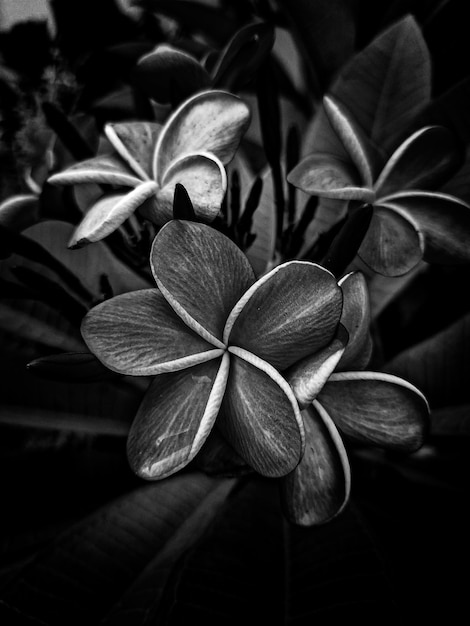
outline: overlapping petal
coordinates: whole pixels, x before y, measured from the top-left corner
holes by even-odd
[[[284,511],[288,519],[296,524],[304,526],[318,525],[327,521],[339,514],[346,504],[349,498],[351,482],[350,468],[346,452],[340,436],[332,420],[321,404],[315,401],[312,406],[302,412],[306,435],[305,453],[297,467],[280,481],[281,500]]]
[[[244,295],[231,312],[224,331],[224,341],[241,347],[255,354],[281,371],[301,359],[316,352],[330,343],[337,329],[342,307],[342,293],[333,275],[328,271],[314,263],[299,261],[292,261],[278,266],[255,283]]]
[[[222,341],[224,325],[230,312],[238,300],[255,281],[254,273],[246,257],[232,241],[211,227],[202,224],[183,221],[173,220],[165,225],[156,236],[151,251],[151,268],[158,286],[169,303],[186,324],[211,343],[217,347],[225,347]]]
[[[48,180],[51,184],[68,185],[87,183],[108,184],[135,187],[141,184],[142,181],[131,171],[128,168],[119,157],[111,155],[103,155],[77,163],[66,170],[52,175]]]
[[[470,205],[456,197],[441,193],[431,192],[410,192],[391,195],[387,201],[388,207],[403,218],[408,220],[420,234],[423,239],[424,258],[427,262],[444,264],[465,263],[470,262]]]
[[[152,181],[146,181],[128,193],[126,194],[112,194],[104,196],[93,205],[88,211],[74,232],[73,236],[70,241],[69,247],[79,247],[89,243],[99,241],[114,231],[148,199],[154,195],[158,188],[156,184]]]
[[[146,479],[160,479],[172,474],[187,465],[196,455],[209,435],[219,411],[226,385],[229,367],[229,357],[227,353],[222,357],[172,374],[161,374],[154,379],[143,400],[131,428],[127,444],[128,457],[130,465],[139,476]]]
[[[369,229],[358,251],[360,258],[375,271],[386,276],[397,276],[405,274],[418,264],[423,255],[424,245],[423,237],[410,221],[394,210],[391,205],[375,207]]]
[[[275,369],[255,356],[239,348],[229,348],[231,364],[229,376],[221,413],[218,422],[221,431],[239,455],[256,471],[265,476],[273,477],[285,475],[294,469],[302,455],[304,447],[304,428],[297,402],[288,384]]]
[[[125,161],[137,176],[143,180],[150,180],[152,173],[152,164],[154,151],[157,139],[162,127],[158,124],[150,122],[137,121],[133,122],[106,124],[104,128],[104,132],[112,145],[121,158]]]
[[[373,372],[345,372],[332,375],[318,396],[318,400],[326,409],[342,433],[361,442],[409,452],[416,450],[421,446],[429,426],[429,408],[425,398],[418,389],[403,379],[388,374]]]
[[[345,350],[348,340],[348,334],[344,327],[340,324],[336,336],[330,344],[318,352],[299,361],[286,370],[283,374],[292,389],[300,407],[304,408],[310,405],[316,397],[330,376],[336,368]]]
[[[84,318],[81,329],[83,337],[88,347],[106,367],[114,371],[124,374],[145,376],[180,370],[218,357],[223,353],[191,331],[174,312],[157,289],[147,289],[121,294],[94,307]]]
[[[400,190],[409,189],[435,189],[440,187],[461,164],[461,158],[455,137],[448,129],[440,126],[427,126],[415,132],[404,142],[397,149],[386,164],[374,186],[378,199]]]
[[[340,323],[346,328],[349,335],[349,340],[336,369],[340,371],[351,369],[360,370],[365,368],[371,357],[373,345],[370,330],[370,316],[369,293],[367,283],[363,273],[354,271],[346,275],[338,282],[343,292],[343,306]]]
[[[225,165],[232,159],[242,136],[250,122],[250,111],[246,104],[238,97],[227,92],[214,90],[200,93],[185,101],[170,117],[160,135],[156,148],[153,169],[153,176],[156,181],[160,182],[173,161],[186,154],[197,152],[211,152]]]
[[[190,198],[197,217],[203,221],[208,222],[212,221],[218,214],[224,197],[227,185],[227,178],[225,170],[222,164],[217,158],[207,154],[198,153],[181,157],[172,163],[167,170],[162,180],[162,186],[157,195],[159,210],[159,224],[163,224],[172,218],[174,193],[176,184],[180,183],[184,186]]]
[[[303,158],[289,173],[287,177],[288,182],[310,195],[316,195],[327,198],[350,200],[356,200],[371,203],[375,198],[375,193],[371,186],[364,185],[360,175],[350,163],[330,154],[316,153]]]

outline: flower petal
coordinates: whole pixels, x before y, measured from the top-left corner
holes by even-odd
[[[108,184],[135,187],[141,184],[142,181],[131,172],[118,156],[104,155],[95,158],[80,162],[70,167],[62,172],[57,173],[48,178],[48,182],[57,185],[71,185],[85,183],[89,183]]]
[[[303,452],[304,442],[304,427],[296,400],[288,384],[277,371],[268,364],[247,352],[235,347],[230,347],[231,368],[218,426],[233,448],[254,470],[263,475],[271,477],[282,476],[293,470],[299,461]]]
[[[371,187],[373,183],[373,177],[370,157],[367,153],[367,149],[360,129],[355,123],[352,117],[340,103],[331,97],[326,96],[323,100],[324,108],[330,123],[336,133],[341,140],[348,153],[361,176],[363,184],[367,187]]]
[[[424,259],[431,263],[449,264],[466,263],[470,262],[470,205],[455,197],[445,194],[433,192],[406,192],[388,197],[387,205],[397,213],[411,222],[424,239]]]
[[[288,182],[308,194],[327,198],[351,200],[356,200],[371,203],[375,198],[375,193],[371,187],[363,186],[359,176],[352,165],[331,154],[321,153],[315,153],[304,158],[290,171],[287,177]]]
[[[226,346],[222,343],[223,329],[228,315],[235,304],[255,280],[253,271],[246,257],[232,241],[211,227],[197,223],[174,220],[165,225],[158,233],[152,245],[150,260],[152,271],[158,286],[171,306],[187,325],[215,346],[220,348]]]
[[[359,441],[394,449],[411,452],[417,450],[423,443],[429,424],[429,409],[427,401],[418,389],[403,379],[388,374],[373,372],[346,372],[332,375],[320,393],[318,399],[332,417],[339,429],[346,435]]]
[[[315,401],[313,405],[302,412],[306,433],[306,442],[305,453],[297,467],[280,481],[281,503],[287,518],[293,523],[304,526],[317,525],[326,522],[339,514],[345,506],[349,498],[351,483],[350,468],[346,452],[340,436],[332,420],[321,404]]]
[[[283,375],[291,387],[298,402],[300,407],[305,408],[311,404],[335,369],[343,353],[348,342],[348,334],[344,327],[340,325],[336,336],[330,344],[315,354],[302,359],[286,370]]]
[[[91,309],[83,320],[81,329],[84,340],[89,348],[109,369],[123,374],[147,376],[179,370],[220,356],[222,350],[214,350],[212,346],[189,329],[174,312],[157,289],[146,289],[122,294],[107,300]]]
[[[370,317],[369,292],[366,280],[362,273],[355,271],[344,276],[338,283],[343,291],[343,307],[340,323],[347,329],[349,336],[349,340],[336,370],[362,369],[367,365],[371,357],[373,345],[370,330]]]
[[[232,159],[238,147],[241,138],[250,123],[250,111],[246,104],[238,97],[227,92],[215,90],[200,93],[185,101],[172,115],[166,123],[159,138],[155,152],[153,172],[155,180],[161,181],[171,163],[176,159],[188,153],[201,152],[211,152],[225,165]]]
[[[461,157],[454,134],[446,128],[439,126],[429,126],[420,129],[414,133],[393,153],[377,180],[375,186],[376,194],[378,198],[407,189],[435,189],[440,187],[458,168],[461,163]]]
[[[104,132],[118,154],[142,180],[151,180],[153,152],[162,126],[156,123],[139,121],[137,122],[115,123],[106,124],[104,128]]]
[[[156,184],[152,181],[148,181],[141,184],[127,194],[116,194],[104,196],[93,205],[86,214],[78,226],[69,244],[69,247],[75,248],[100,240],[107,236],[115,230],[150,197],[155,194],[158,188]]]
[[[159,210],[162,216],[163,223],[172,219],[174,191],[177,183],[182,183],[189,195],[197,217],[206,222],[212,221],[218,214],[226,191],[227,183],[227,177],[222,162],[208,154],[201,154],[187,155],[173,162],[166,172],[162,180],[162,186],[157,195]]]
[[[153,480],[160,479],[170,475],[187,465],[195,456],[207,438],[217,417],[224,393],[228,375],[229,357],[226,353],[222,358],[203,363],[182,371],[159,375],[153,381],[144,397],[130,431],[127,446],[129,463],[134,471],[143,478]]]
[[[236,305],[230,314],[224,332],[224,341],[242,347],[267,361],[279,370],[283,370],[299,360],[314,353],[329,344],[335,333],[341,315],[342,293],[333,275],[328,271],[313,263],[301,261],[292,261],[278,266],[257,281],[246,293]]]
[[[210,84],[210,76],[198,60],[184,52],[169,45],[162,44],[140,58],[133,72],[133,78],[141,90],[149,97],[160,103],[174,103],[185,99],[197,92],[208,88]]]
[[[424,246],[423,238],[410,221],[397,213],[391,206],[375,206],[369,229],[358,251],[360,258],[374,271],[385,276],[399,276],[405,274],[418,264],[422,258]]]

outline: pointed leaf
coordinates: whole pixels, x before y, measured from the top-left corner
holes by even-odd
[[[158,207],[161,212],[161,224],[171,219],[173,211],[173,201],[176,183],[183,185],[188,193],[194,208],[196,215],[201,221],[208,222],[212,221],[218,214],[225,194],[227,182],[225,171],[221,162],[210,154],[197,153],[186,155],[172,162],[166,171],[162,181],[162,185],[157,194]]]
[[[340,325],[337,334],[331,343],[327,346],[313,355],[300,360],[286,370],[283,374],[292,389],[300,407],[305,408],[309,406],[314,400],[335,369],[343,354],[348,341],[348,334],[344,327]]]
[[[53,355],[36,359],[28,363],[27,367],[30,372],[39,377],[51,380],[57,380],[75,382],[86,382],[103,380],[115,378],[115,373],[106,368],[94,355],[88,352],[67,352],[61,354]]]
[[[332,375],[320,393],[318,399],[328,412],[341,432],[350,437],[359,441],[394,449],[410,452],[414,451],[422,446],[429,427],[429,409],[426,399],[418,389],[403,379],[379,372],[346,372]]]
[[[78,163],[59,173],[53,174],[48,180],[49,183],[56,185],[71,185],[85,183],[92,183],[118,185],[134,187],[139,186],[142,181],[126,167],[118,156],[104,155]]]
[[[416,131],[395,151],[386,164],[375,184],[375,192],[379,199],[390,194],[408,189],[437,189],[454,174],[462,163],[462,155],[454,135],[448,129],[438,126],[429,126]]]
[[[184,186],[180,183],[176,183],[175,187],[173,203],[173,219],[177,219],[191,221],[197,221],[197,219],[192,202]]]
[[[239,455],[257,472],[265,476],[273,477],[287,474],[297,465],[303,452],[304,442],[304,429],[297,402],[288,384],[274,368],[246,351],[236,347],[230,347],[230,373],[218,426],[224,436]]]
[[[424,246],[422,235],[410,220],[393,210],[391,206],[375,206],[369,229],[358,251],[360,257],[373,271],[386,276],[399,276],[408,272],[416,266],[422,258]]]
[[[387,205],[401,216],[412,223],[424,241],[424,260],[431,263],[449,264],[466,263],[470,262],[470,205],[455,197],[435,192],[406,192],[390,196]]]
[[[343,161],[332,155],[324,153],[316,153],[304,158],[287,176],[288,182],[309,194],[329,198],[351,200],[357,200],[365,202],[373,202],[375,195],[371,187],[362,186],[362,182],[358,174],[349,162]]]
[[[91,207],[76,229],[69,243],[69,248],[80,247],[100,240],[106,237],[113,232],[141,206],[147,199],[153,197],[159,187],[152,181],[146,181],[126,194],[117,194],[104,196]]]
[[[235,306],[228,319],[224,332],[225,341],[249,350],[281,371],[300,359],[313,353],[329,344],[333,337],[341,314],[342,294],[332,274],[319,266],[309,262],[293,261],[276,267],[253,285]]]
[[[159,137],[155,152],[153,170],[155,180],[161,181],[174,160],[189,153],[202,152],[211,152],[225,165],[232,159],[237,149],[242,136],[250,123],[250,112],[246,104],[238,97],[229,93],[221,91],[207,91],[195,95],[180,106],[167,121]]]
[[[354,271],[343,277],[338,283],[343,291],[343,308],[340,322],[346,329],[349,335],[349,341],[336,369],[340,371],[355,369],[359,370],[366,367],[371,357],[373,345],[370,330],[370,321],[371,323],[368,286],[364,274],[358,271]]]
[[[232,241],[211,227],[191,222],[173,221],[163,227],[157,235],[153,243],[151,253],[151,267],[158,286],[169,303],[188,326],[216,347],[226,348],[222,342],[223,330],[227,317],[235,304],[255,280],[252,268],[244,255]]]
[[[195,93],[209,88],[211,81],[209,74],[198,60],[184,51],[167,44],[161,44],[140,58],[133,72],[133,78],[136,84],[147,96],[160,103],[169,103],[176,105],[190,97]]]
[[[108,139],[118,154],[127,164],[139,179],[146,180],[151,179],[153,153],[158,136],[161,130],[161,125],[150,122],[127,122],[123,123],[105,124],[104,131]]]
[[[129,433],[127,448],[128,456],[131,467],[142,478],[154,480],[164,478],[186,466],[200,450],[216,420],[226,387],[229,365],[229,357],[227,353],[220,359],[216,359],[179,371],[157,376],[146,393]]]
[[[172,310],[161,293],[156,289],[147,289],[123,294],[107,300],[91,309],[83,321],[81,329],[83,337],[91,352],[97,356],[104,365],[113,371],[123,374],[148,376],[180,370],[214,358],[220,355],[220,350],[213,350],[211,345],[191,331]]]
[[[280,482],[280,489],[283,509],[287,517],[292,523],[302,526],[311,526],[325,523],[339,514],[345,506],[349,497],[351,483],[350,468],[346,452],[340,436],[331,418],[321,404],[315,401],[313,405],[302,412],[306,435],[306,444],[305,453],[300,462],[293,472],[282,478]]]

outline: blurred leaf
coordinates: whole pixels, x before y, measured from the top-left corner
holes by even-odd
[[[279,3],[288,20],[288,24],[297,36],[297,42],[309,64],[310,78],[316,98],[320,99],[335,74],[351,56],[354,50],[355,26],[350,5],[342,0],[323,0],[312,2],[308,0],[281,0]]]
[[[431,432],[433,435],[462,437],[468,437],[470,434],[470,403],[461,405],[444,407],[434,411],[431,414]]]
[[[267,169],[262,176],[262,189],[260,198],[256,209],[253,214],[252,224],[250,232],[257,236],[246,251],[248,258],[255,272],[258,277],[269,270],[274,258],[276,238],[276,225],[275,196],[272,173],[271,169]],[[241,218],[243,220],[243,212]]]
[[[83,160],[91,158],[95,155],[93,148],[87,142],[63,112],[53,102],[44,102],[42,106],[46,120],[50,127],[58,136],[64,145],[77,161]]]
[[[203,534],[233,486],[233,481],[209,478],[201,474],[186,474],[139,489],[111,503],[60,535],[1,591],[5,616],[12,616],[18,611],[36,620],[51,625],[97,624],[147,566],[159,558],[161,564],[173,561]]]
[[[256,23],[247,25],[238,30],[228,43],[221,55],[217,64],[212,71],[212,87],[223,88],[235,91],[249,83],[253,75],[264,62],[273,47],[275,36],[274,28],[270,25],[263,23]]]
[[[432,408],[437,408],[460,404],[468,404],[470,400],[469,387],[468,383],[470,375],[470,313],[463,317],[435,335],[404,351],[399,354],[386,364],[386,371],[404,378],[416,386],[425,394]]]
[[[28,370],[37,377],[50,380],[73,382],[81,383],[120,378],[120,376],[107,368],[90,352],[67,352],[69,353],[56,354],[49,356],[36,359],[27,364]]]

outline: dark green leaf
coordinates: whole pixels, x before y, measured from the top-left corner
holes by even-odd
[[[176,183],[175,187],[173,205],[173,219],[179,219],[197,222],[198,220],[193,207],[191,200],[187,191],[183,185],[179,183]]]

